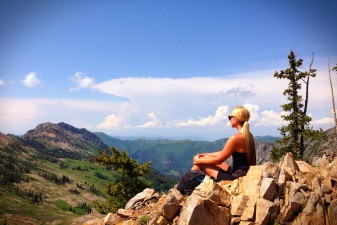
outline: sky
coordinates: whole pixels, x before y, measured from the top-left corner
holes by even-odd
[[[124,137],[156,137],[213,140],[230,136],[237,132],[231,128],[227,118],[233,107],[240,105],[247,107],[251,111],[250,128],[252,133],[259,136],[268,135],[279,136],[279,129],[284,123],[280,116],[284,114],[280,105],[287,103],[286,97],[282,94],[288,85],[288,81],[274,78],[274,72],[289,68],[288,55],[292,49],[298,58],[303,59],[302,71],[308,70],[313,56],[313,68],[317,69],[317,77],[310,79],[308,112],[312,119],[311,125],[316,129],[321,128],[325,130],[334,126],[331,95],[328,74],[329,68],[337,64],[337,1],[293,1],[288,0],[276,1],[202,1],[198,0],[178,1],[128,1],[48,0],[0,0],[0,132],[21,135],[45,122],[59,123],[63,122],[94,132],[103,132],[109,135]],[[337,73],[332,71],[333,85],[337,91]],[[302,90],[306,85],[302,81]]]

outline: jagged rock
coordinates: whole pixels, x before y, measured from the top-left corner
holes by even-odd
[[[250,198],[246,195],[240,195],[236,196],[232,196],[231,199],[231,215],[236,216],[241,216],[245,208],[246,208],[247,202],[249,199]],[[254,197],[253,195],[252,197]]]
[[[108,213],[106,217],[104,218],[103,223],[105,225],[112,225],[122,222],[123,220],[119,215],[111,213]]]
[[[273,178],[270,178],[264,177],[261,184],[260,193],[260,197],[270,201],[273,201],[275,196],[277,195],[277,186]]]
[[[327,224],[325,222],[325,217],[324,213],[323,208],[320,204],[317,204],[316,209],[316,210],[310,219],[308,224],[311,225],[323,225]]]
[[[273,201],[273,205],[270,210],[270,221],[272,222],[277,220],[279,216],[280,208],[280,202],[279,198],[275,198],[274,203]]]
[[[280,166],[281,170],[287,167],[291,169],[292,174],[295,174],[299,172],[300,170],[298,164],[296,162],[292,153],[287,153],[284,157],[281,163],[280,162]]]
[[[317,175],[317,173],[313,168],[313,167],[306,162],[302,161],[295,161],[299,168],[299,170],[300,172],[305,174],[308,173],[315,175]]]
[[[263,177],[266,178],[273,178],[276,182],[279,176],[280,171],[280,167],[274,164],[275,163],[268,162],[264,164],[266,166],[264,171],[263,172]]]
[[[283,214],[282,220],[286,222],[287,221],[291,220],[292,216],[298,211],[305,202],[305,198],[303,194],[300,192],[296,192],[292,197],[288,203],[289,204],[285,203],[287,204],[281,209],[281,213]]]
[[[273,206],[274,205],[273,202],[266,200],[267,199],[258,198],[257,201],[256,218],[255,222],[258,224],[267,224],[270,220],[270,213]]]
[[[180,225],[222,225],[229,224],[231,219],[230,213],[228,208],[223,207],[219,206],[214,202],[210,200],[200,196],[194,193],[188,198],[188,199],[185,207],[181,213],[178,220],[177,224]]]
[[[328,209],[328,216],[329,224],[332,225],[337,225],[337,199],[333,200],[330,204],[330,205]]]
[[[246,203],[246,207],[245,207],[241,216],[241,220],[245,221],[252,220],[254,216],[255,211],[255,207],[257,200],[257,198],[253,196],[248,196],[249,199],[248,200]]]
[[[209,199],[215,202],[219,205],[224,205],[222,206],[230,207],[231,203],[230,199],[230,195],[223,186],[227,183],[223,182],[216,183],[208,176],[206,176],[203,182],[195,189],[194,193],[207,199]]]
[[[127,217],[127,218],[132,216],[134,212],[133,210],[127,209],[118,209],[117,213],[118,215],[123,217]]]
[[[313,163],[314,166],[321,168],[327,167],[329,165],[329,161],[324,154],[321,158],[319,158],[315,161]]]
[[[151,199],[155,192],[155,190],[154,189],[146,188],[144,191],[139,193],[131,199],[128,202],[125,207],[125,209],[132,209],[139,205]]]
[[[335,158],[331,163],[331,169],[330,173],[331,179],[335,180],[336,182],[337,180],[337,158]]]
[[[158,219],[157,217],[153,223],[149,223],[152,225],[168,225],[172,223],[168,221],[165,217],[161,216],[158,217]]]
[[[239,193],[242,194],[252,196],[259,197],[260,188],[262,177],[263,171],[265,171],[266,166],[264,165],[261,165],[257,166],[251,166],[246,176],[242,177],[242,180],[241,184],[243,184],[239,186]]]
[[[179,209],[179,205],[180,203],[175,196],[176,195],[170,194],[169,194],[166,199],[166,201],[161,210],[161,215],[167,219],[169,221],[173,221]]]
[[[313,192],[311,192],[311,194],[308,200],[306,205],[303,210],[303,213],[309,214],[313,214],[315,212],[316,208],[316,203],[318,202],[319,198],[319,196]]]

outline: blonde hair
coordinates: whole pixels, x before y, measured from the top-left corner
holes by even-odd
[[[250,165],[256,165],[256,158],[255,145],[254,138],[249,129],[249,124],[248,122],[250,118],[250,113],[248,109],[242,106],[236,106],[232,111],[231,115],[237,118],[239,122],[243,123],[242,128],[242,134],[243,134],[245,138],[246,150],[248,161]]]

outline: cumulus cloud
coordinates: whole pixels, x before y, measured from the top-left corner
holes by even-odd
[[[137,125],[136,128],[150,128],[159,127],[161,126],[161,122],[157,117],[154,112],[150,112],[152,113],[147,113],[147,117],[151,120],[141,125]]]
[[[285,123],[282,118],[281,116],[286,114],[284,113],[286,112],[276,112],[272,110],[266,110],[259,113],[261,114],[260,119],[254,124],[257,126],[277,126],[284,125]]]
[[[1,78],[0,81],[0,86],[4,85],[5,83]]]
[[[121,123],[121,119],[116,115],[115,114],[111,114],[107,116],[106,116],[103,122],[97,125],[97,128],[102,129],[108,129],[115,128],[119,128]]]
[[[69,79],[72,81],[76,84],[75,86],[70,88],[69,90],[72,91],[77,91],[81,89],[82,88],[88,88],[92,87],[95,83],[95,80],[92,78],[87,76],[83,76],[86,74],[78,71]]]
[[[210,115],[207,117],[196,119],[191,119],[186,121],[180,122],[176,124],[177,127],[196,126],[215,126],[222,125],[225,123],[228,113],[228,106],[221,106],[217,108],[214,115]]]
[[[314,125],[327,125],[334,124],[334,122],[335,122],[333,118],[332,118],[324,117],[326,118],[322,118],[317,120],[313,120],[311,123]]]
[[[30,87],[35,87],[42,86],[42,82],[37,78],[37,76],[36,72],[30,72],[30,73],[26,75],[24,80],[21,80],[21,81],[25,86]]]

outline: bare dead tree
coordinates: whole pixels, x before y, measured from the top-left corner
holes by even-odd
[[[312,67],[314,60],[314,53],[312,53],[312,59],[309,68],[310,69],[306,72],[305,73],[307,74],[306,79],[307,77],[306,81],[302,79],[302,80],[306,85],[306,89],[304,105],[303,113],[303,117],[305,117],[307,113],[308,104],[309,94],[309,86],[310,76],[315,77],[316,75],[316,69],[312,69]],[[300,154],[303,155],[304,151],[304,137],[302,134],[300,137],[300,143],[301,149]],[[301,127],[302,130],[304,130],[304,124],[302,124]]]
[[[332,102],[333,109],[335,122],[336,133],[337,135],[337,122],[336,109],[334,97],[333,88],[331,76],[330,71],[330,64],[328,60],[329,77],[330,85],[331,88]],[[335,70],[337,71],[337,65],[332,69]]]

